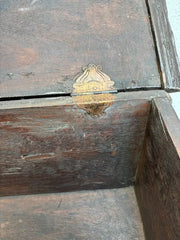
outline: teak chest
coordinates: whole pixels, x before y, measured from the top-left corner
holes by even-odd
[[[166,90],[178,90],[180,85],[177,79],[177,63],[175,58],[170,59],[175,63],[170,71],[171,62],[163,60],[173,51],[161,49],[162,36],[158,34],[159,22],[156,18],[155,3],[143,0],[112,1],[78,0],[29,1],[9,0],[0,2],[0,175],[0,240],[55,240],[132,240],[136,239],[161,240],[180,240],[180,122],[172,107],[170,97]]]

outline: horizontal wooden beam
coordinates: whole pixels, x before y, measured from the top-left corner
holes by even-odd
[[[24,99],[8,101],[0,101],[0,110],[4,109],[31,108],[38,108],[50,106],[54,106],[69,105],[76,104],[73,97],[68,96],[64,97],[63,96],[59,97],[49,97],[44,96],[44,98],[38,98],[28,99]],[[138,91],[120,92],[116,94],[113,94],[113,101],[126,101],[136,99],[142,100],[146,100],[150,101],[154,98],[158,98],[165,97],[170,98],[168,94],[165,91],[161,90],[149,90],[145,91]],[[94,102],[95,103],[96,102],[96,98],[95,97]]]

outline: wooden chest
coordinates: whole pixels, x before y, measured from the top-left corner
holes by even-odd
[[[0,240],[55,240],[131,240],[137,239],[160,240],[180,240],[180,123],[172,107],[167,89],[178,89],[178,81],[170,81],[172,75],[168,75],[168,63],[163,64],[163,54],[157,43],[157,27],[154,32],[155,16],[154,5],[143,0],[84,1],[76,0],[31,1],[9,0],[0,2],[0,131]],[[171,74],[177,74],[176,68]],[[149,18],[152,11],[154,18]]]

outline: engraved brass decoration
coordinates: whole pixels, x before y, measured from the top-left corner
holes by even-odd
[[[113,104],[114,96],[109,92],[114,92],[115,90],[113,81],[111,81],[110,77],[106,75],[106,74],[102,72],[102,67],[98,65],[99,66],[97,66],[93,64],[89,64],[87,67],[83,68],[83,74],[79,76],[76,80],[76,82],[73,86],[74,90],[73,91],[73,98],[74,102],[78,105],[78,107],[86,111],[91,117],[96,118],[100,117],[105,114],[105,110]]]
[[[102,67],[99,65],[97,66],[93,64],[89,64],[88,66],[83,68],[83,74],[76,79],[76,83],[73,86],[74,90],[73,93],[78,93],[78,94],[82,93],[95,92],[100,92],[114,90],[114,86],[113,88],[114,83],[115,82],[111,81],[109,76],[102,72]]]

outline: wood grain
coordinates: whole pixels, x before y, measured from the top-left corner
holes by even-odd
[[[135,99],[131,100],[120,100],[116,101],[106,110],[105,115],[98,118],[93,118],[75,104],[71,103],[62,105],[26,108],[8,109],[1,109],[0,115],[0,195],[11,195],[50,192],[68,191],[84,189],[109,188],[129,186],[134,182],[136,170],[143,142],[150,104],[148,99]]]
[[[115,0],[111,1],[107,0],[103,1],[98,0],[56,0],[52,1],[46,0],[41,1],[17,0],[1,0],[0,6],[0,97],[40,95],[50,93],[70,93],[74,82],[74,78],[81,72],[81,68],[90,63],[98,64],[102,65],[104,72],[108,74],[115,83],[116,89],[157,88],[161,86],[159,76],[151,31],[146,6],[144,0]]]
[[[150,114],[144,146],[144,150],[141,158],[136,185],[136,193],[144,225],[146,238],[148,240],[180,240],[180,187],[180,123],[170,103],[164,99],[156,99],[153,103]]]
[[[128,188],[113,190],[104,190],[58,194],[37,195],[13,197],[0,198],[0,207],[1,211],[0,218],[0,240],[52,240],[58,239],[65,240],[115,240],[119,239],[124,240],[144,240],[143,228],[133,188]]]
[[[164,88],[168,90],[180,90],[180,66],[173,35],[171,27],[169,22],[167,9],[166,5],[166,1],[162,0],[147,0],[149,7],[153,26],[154,34],[155,32],[156,43],[158,51],[160,61],[160,65],[162,73],[163,87]]]

